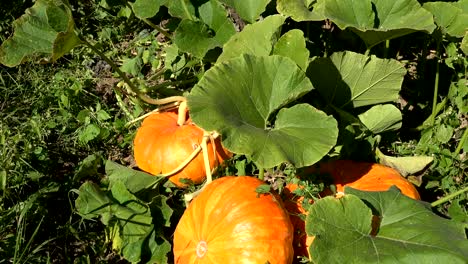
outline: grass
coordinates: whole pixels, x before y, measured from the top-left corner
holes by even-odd
[[[102,93],[96,90],[96,80],[93,75],[92,69],[73,62],[64,60],[54,65],[44,66],[30,64],[14,69],[0,68],[1,77],[0,86],[0,131],[1,147],[0,164],[2,179],[2,190],[0,198],[0,259],[7,262],[21,263],[69,262],[76,258],[84,258],[92,261],[112,254],[104,244],[105,236],[98,222],[85,222],[73,212],[73,202],[76,196],[71,190],[79,187],[84,180],[100,178],[99,170],[80,172],[80,162],[93,152],[100,156],[117,160],[122,159],[121,163],[125,163],[123,155],[128,154],[128,149],[121,149],[128,146],[131,136],[126,136],[128,132],[120,123],[126,123],[120,118],[120,110],[110,104],[103,104]],[[87,135],[87,127],[92,125],[98,129],[98,134]]]

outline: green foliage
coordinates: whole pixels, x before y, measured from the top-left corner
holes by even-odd
[[[139,173],[127,168],[108,161],[106,165],[106,170],[110,183],[108,188],[102,189],[95,183],[87,182],[82,185],[78,191],[79,195],[75,202],[78,213],[88,220],[99,216],[105,226],[112,242],[112,248],[118,251],[123,257],[132,262],[153,262],[164,263],[168,262],[167,255],[171,248],[170,244],[167,239],[160,235],[164,226],[169,226],[169,220],[172,214],[172,210],[167,203],[167,197],[152,192],[151,196],[146,196],[146,201],[142,200],[129,190],[136,192],[143,192],[148,182],[154,181],[155,177],[143,173]]]
[[[468,132],[466,122],[468,100],[467,71],[467,1],[426,3],[422,6],[415,0],[379,1],[318,0],[238,1],[217,0],[199,1],[138,0],[134,1],[77,1],[41,0],[35,2],[19,1],[10,8],[0,8],[7,20],[0,22],[0,63],[11,68],[0,67],[0,259],[16,263],[53,262],[73,263],[130,262],[166,263],[171,261],[171,234],[184,207],[182,195],[202,190],[199,185],[178,191],[163,179],[132,169],[131,146],[139,117],[153,109],[152,98],[164,98],[174,95],[186,95],[192,120],[205,130],[220,132],[223,144],[235,154],[216,175],[257,175],[269,182],[258,193],[281,190],[285,182],[301,183],[296,194],[306,198],[304,205],[311,199],[317,200],[310,210],[307,229],[320,234],[311,248],[316,262],[378,262],[393,262],[392,256],[399,256],[399,261],[428,262],[448,259],[454,263],[466,259],[467,169]],[[434,211],[453,220],[446,220],[434,215],[426,205],[403,197],[397,191],[366,193],[351,190],[343,199],[319,199],[321,191],[331,184],[321,177],[295,178],[296,170],[331,158],[374,160],[395,168],[417,185],[424,200],[432,202]],[[372,213],[381,216],[379,230],[370,231]],[[30,62],[54,62],[53,66],[32,64]],[[412,249],[411,253],[402,249],[402,240]],[[28,8],[23,17],[18,10]]]
[[[49,0],[41,0],[36,2],[34,6],[30,8],[26,14],[14,22],[15,31],[13,36],[2,43],[0,47],[0,63],[12,67],[16,66],[27,59],[32,60],[39,58],[49,61],[55,61],[69,51],[80,42],[74,31],[74,24],[69,6],[61,1]]]
[[[310,63],[307,74],[315,87],[329,103],[341,108],[350,107],[358,107],[394,101],[397,99],[403,78],[406,72],[402,64],[395,60],[391,59],[381,59],[374,56],[368,57],[361,54],[350,52],[341,52],[332,54],[329,58],[318,58]]]
[[[188,19],[182,20],[179,25],[174,34],[174,42],[182,51],[191,53],[198,57],[203,58],[207,51],[216,47],[220,47],[229,40],[230,37],[235,34],[235,29],[233,23],[228,18],[223,6],[218,1],[211,0],[198,7],[198,12],[200,17],[200,21],[195,21]]]
[[[223,47],[223,52],[218,58],[217,62],[220,63],[229,59],[240,56],[242,54],[249,54],[257,56],[264,56],[269,55],[273,49],[273,45],[278,38],[278,33],[285,20],[285,17],[278,15],[268,16],[265,20],[246,26],[243,31],[233,36]]]
[[[282,108],[312,89],[312,85],[305,75],[290,59],[278,56],[260,57],[246,55],[227,61],[210,69],[191,92],[188,98],[189,105],[193,121],[208,130],[215,130],[222,134],[224,146],[235,153],[246,154],[262,167],[270,168],[284,162],[290,162],[298,167],[310,165],[321,159],[331,148],[336,141],[336,121],[332,118],[306,104],[297,105],[290,108]],[[248,97],[252,100],[243,100]]]
[[[403,195],[394,187],[385,192],[365,192],[346,188],[344,197],[338,199],[333,197],[326,197],[316,202],[311,206],[306,221],[306,230],[309,235],[316,236],[310,250],[315,262],[340,263],[344,261],[351,263],[376,262],[383,263],[393,263],[397,261],[401,263],[426,263],[432,261],[449,261],[453,263],[464,263],[468,257],[468,244],[462,226],[456,223],[438,216],[431,211],[426,204],[414,200]],[[371,218],[373,214],[377,216],[378,221]],[[378,222],[372,226],[371,221]]]

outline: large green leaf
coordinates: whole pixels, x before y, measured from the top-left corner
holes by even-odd
[[[137,0],[132,4],[132,8],[134,12],[137,17],[142,19],[146,18],[150,18],[156,15],[158,12],[161,6],[166,5],[168,0]]]
[[[365,112],[358,116],[360,120],[372,133],[376,134],[400,129],[402,124],[402,115],[400,111],[396,106],[389,104],[379,105],[374,106]]]
[[[306,41],[304,35],[302,31],[298,29],[294,29],[287,32],[283,35],[281,37],[275,45],[272,54],[277,55],[288,57],[295,61],[298,66],[305,71],[308,65],[309,53],[308,49],[306,47]]]
[[[406,176],[415,174],[419,173],[429,166],[429,164],[433,162],[434,157],[428,156],[416,156],[398,157],[394,157],[383,154],[378,148],[376,151],[376,155],[380,163],[387,166],[391,167],[397,170],[401,175]]]
[[[347,51],[334,53],[328,58],[319,58],[311,62],[307,70],[307,75],[311,80],[315,88],[324,96],[327,101],[340,108],[347,106],[357,107],[393,101],[397,100],[403,79],[406,72],[404,65],[393,59],[380,59],[374,56],[369,57],[361,54]]]
[[[468,31],[467,31],[464,36],[461,43],[461,47],[460,47],[464,54],[468,56]]]
[[[104,214],[108,213],[108,208],[112,203],[111,199],[99,188],[99,186],[91,182],[86,182],[82,184],[79,190],[79,195],[75,202],[75,206],[79,214],[84,218],[89,219],[100,216]]]
[[[206,72],[204,76],[187,97],[192,119],[198,125],[208,131],[217,131],[221,133],[224,146],[235,153],[251,156],[252,160],[262,167],[269,168],[284,162],[289,162],[299,167],[313,164],[326,154],[336,143],[337,133],[337,124],[334,119],[309,105],[297,105],[290,108],[283,108],[312,89],[312,85],[305,75],[291,59],[280,56],[259,57],[244,55],[217,65]]]
[[[174,41],[176,43],[180,50],[191,53],[198,57],[203,57],[209,49],[220,47],[230,39],[236,32],[233,23],[228,19],[227,14],[223,6],[217,0],[210,0],[197,8],[200,20],[198,21],[187,19],[182,20],[175,32]]]
[[[142,260],[151,258],[156,259],[165,259],[161,262],[167,262],[167,255],[170,251],[170,243],[161,237],[155,237],[154,233],[160,229],[160,226],[155,229],[153,215],[162,215],[164,219],[156,219],[156,223],[163,223],[168,221],[173,212],[167,210],[166,200],[162,199],[158,199],[149,204],[144,203],[131,193],[128,190],[123,181],[114,181],[109,192],[100,189],[98,185],[90,182],[84,183],[79,190],[79,195],[75,202],[78,213],[85,218],[101,217],[101,221],[106,225],[111,236],[112,245],[113,249],[118,250],[121,255],[130,262],[138,262]],[[161,247],[154,247],[159,243]]]
[[[277,0],[277,11],[281,14],[291,17],[294,20],[299,22],[302,21],[317,21],[324,20],[325,18],[322,13],[315,10],[316,2],[313,0]],[[312,6],[313,10],[309,10]]]
[[[317,201],[311,206],[306,221],[306,230],[309,235],[316,235],[310,249],[311,255],[315,263],[422,263],[465,263],[468,258],[468,243],[462,226],[454,222],[435,215],[426,204],[407,197],[401,194],[397,188],[393,187],[387,192],[363,192],[346,187],[345,191],[346,195],[339,199],[332,197],[326,197]],[[373,212],[381,218],[377,228],[373,230],[371,225]]]
[[[111,187],[116,182],[120,182],[124,183],[126,187],[130,192],[135,193],[154,186],[156,184],[165,179],[162,177],[157,177],[140,171],[134,170],[116,163],[112,161],[108,160],[105,165],[105,170],[107,175],[108,175]]]
[[[428,10],[434,15],[434,19],[437,25],[441,27],[443,32],[451,36],[456,37],[463,37],[468,30],[468,10],[464,10],[464,5],[468,7],[468,1],[465,0],[464,3],[461,1],[455,3],[437,2],[429,2],[424,4],[423,7]]]
[[[279,36],[280,29],[286,19],[287,18],[281,15],[272,15],[265,18],[265,20],[254,23],[245,27],[242,32],[234,35],[223,47],[223,52],[218,59],[217,64],[231,58],[237,57],[243,54],[249,54],[259,56],[265,56],[270,54]]]
[[[31,8],[27,9],[25,14],[13,22],[14,34],[0,45],[0,63],[10,67],[16,66],[27,60],[35,60],[39,59],[45,62],[53,62],[68,52],[74,47],[80,43],[80,41],[74,31],[74,24],[71,12],[70,7],[62,1],[58,0],[38,0]]]
[[[417,0],[397,0],[393,1],[383,0],[363,0],[359,1],[347,0],[319,0],[318,4],[323,15],[331,20],[341,29],[350,28],[358,34],[364,41],[369,48],[383,41],[405,35],[417,31],[424,31],[430,33],[435,29],[434,22],[431,13],[421,7]]]
[[[219,0],[222,2],[234,8],[235,10],[243,20],[253,23],[260,15],[260,14],[264,12],[266,7],[271,0],[245,0],[241,1],[237,0]]]

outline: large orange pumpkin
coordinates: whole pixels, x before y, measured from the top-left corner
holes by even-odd
[[[293,193],[299,186],[293,183],[290,183],[285,186],[284,192],[284,204],[286,209],[290,215],[290,217],[294,230],[293,249],[294,247],[294,262],[299,263],[301,257],[305,257],[309,258],[309,254],[308,250],[314,239],[314,236],[307,236],[305,229],[305,217],[307,214],[307,212],[302,205],[304,198]]]
[[[293,229],[287,212],[284,210],[279,196],[271,194],[256,194],[256,188],[265,182],[249,176],[227,176],[215,180],[207,185],[203,191],[191,202],[181,218],[175,230],[173,243],[174,263],[190,264],[195,263],[232,264],[255,263],[287,264],[292,262],[293,256],[292,242],[293,238]]]
[[[172,171],[185,161],[202,142],[204,131],[191,122],[190,118],[182,125],[177,125],[178,115],[176,112],[164,112],[162,113],[155,113],[145,118],[134,139],[134,157],[138,167],[143,170],[154,175],[168,173]],[[196,184],[203,182],[206,178],[206,174],[202,152],[200,152],[192,161],[181,170],[169,177],[169,180],[179,187],[185,186],[179,179],[186,178],[191,180]],[[232,155],[221,146],[219,138],[215,140],[215,146],[216,156],[214,155],[211,141],[208,141],[208,152],[211,169]]]
[[[320,173],[327,173],[331,175],[338,192],[344,192],[344,187],[346,186],[365,191],[386,191],[393,185],[399,188],[404,195],[419,200],[420,196],[415,187],[395,170],[389,167],[375,163],[359,162],[348,160],[337,160],[330,162],[321,164],[317,166]]]

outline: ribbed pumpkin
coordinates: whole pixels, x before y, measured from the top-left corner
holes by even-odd
[[[414,186],[394,169],[380,164],[375,163],[359,162],[348,160],[338,160],[318,165],[320,173],[327,173],[331,175],[338,192],[344,192],[344,187],[346,186],[365,191],[386,191],[393,185],[399,188],[404,195],[419,200],[420,196],[418,192]]]
[[[183,264],[199,263],[228,264],[256,263],[287,264],[292,262],[293,256],[292,242],[293,238],[293,229],[287,212],[284,210],[279,196],[268,194],[256,194],[256,188],[265,182],[249,176],[227,176],[215,180],[206,186],[204,190],[191,202],[181,218],[175,230],[173,243],[174,263]]]
[[[178,116],[176,112],[164,112],[162,113],[155,113],[145,118],[134,139],[134,157],[138,167],[143,170],[154,175],[168,173],[175,169],[186,160],[201,143],[203,138],[204,133],[202,129],[193,124],[189,118],[182,126],[177,124]],[[169,180],[179,187],[186,186],[180,182],[181,177],[190,179],[196,184],[203,182],[206,177],[203,155],[201,151],[191,162],[180,171],[169,177]],[[219,163],[231,156],[221,145],[219,138],[215,140],[215,150]],[[212,143],[208,141],[208,152],[211,169],[218,164],[214,154]]]
[[[293,183],[290,183],[285,186],[284,192],[284,204],[286,209],[290,215],[290,217],[294,230],[293,249],[294,247],[294,263],[299,263],[300,257],[304,256],[305,257],[309,258],[309,254],[308,249],[314,240],[314,236],[307,236],[305,229],[305,220],[300,215],[306,216],[307,212],[302,205],[304,198],[293,193],[299,186]]]

